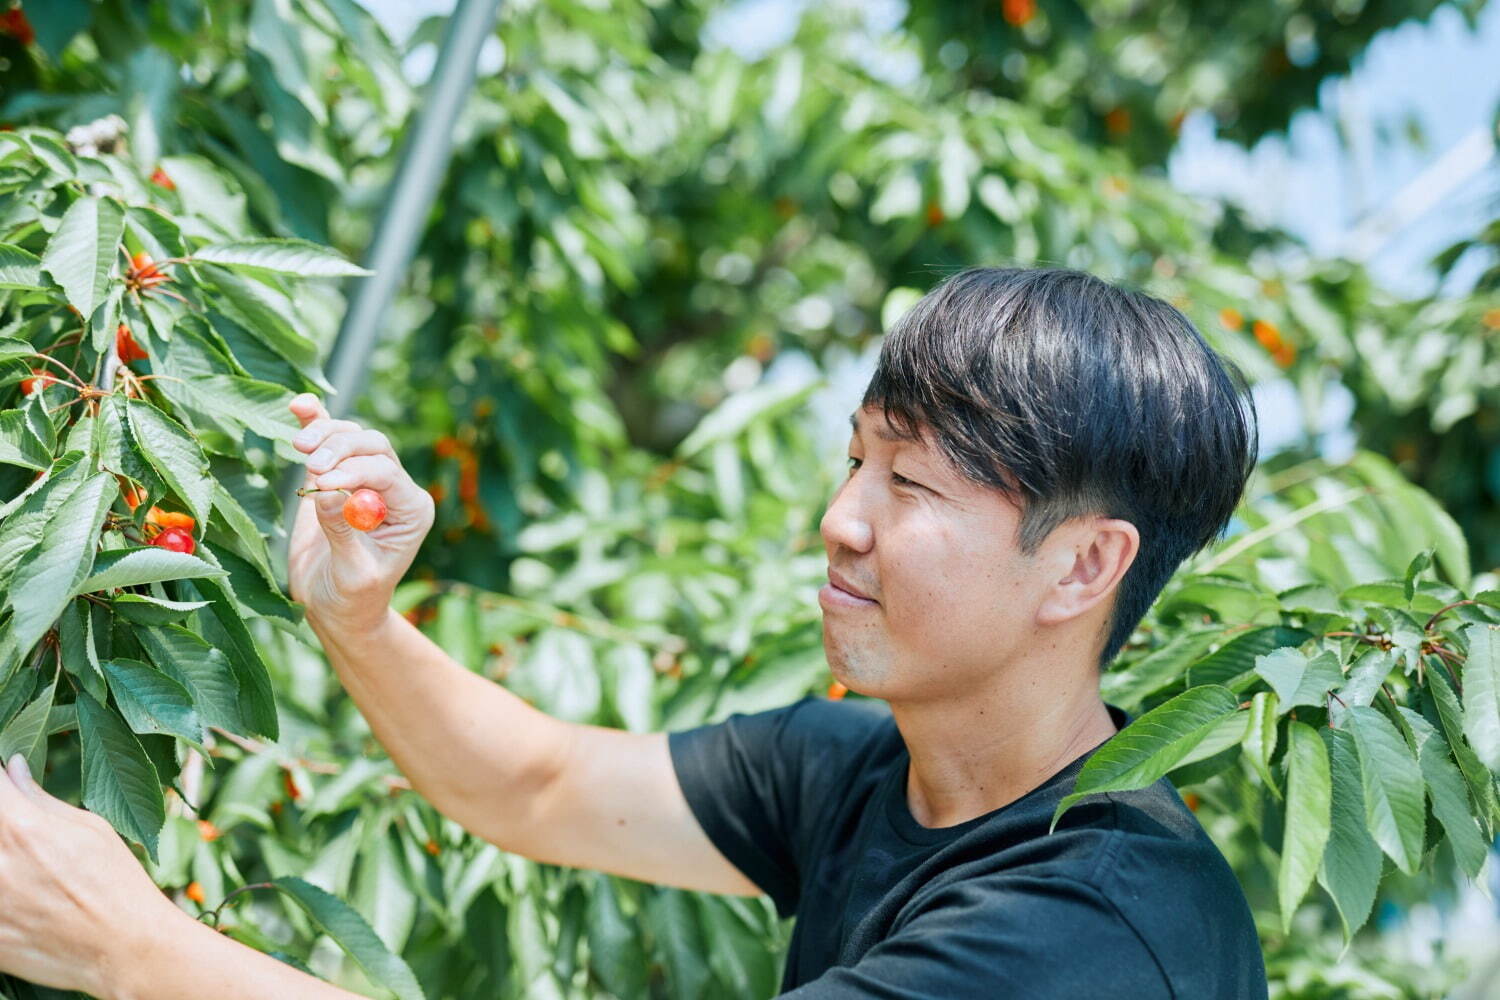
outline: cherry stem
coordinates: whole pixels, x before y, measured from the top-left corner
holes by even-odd
[[[310,488],[304,487],[296,490],[296,495],[300,497],[304,497],[313,493],[330,492],[336,492],[351,495],[350,491],[342,488],[330,489]]]
[[[37,352],[27,352],[26,356],[35,357],[46,361],[58,366],[72,377],[73,381],[70,385],[74,388],[81,391],[83,381],[74,370],[64,363],[46,354]]]
[[[1448,604],[1441,608],[1430,617],[1425,626],[1425,631],[1431,631],[1440,618],[1447,612],[1458,607],[1477,604],[1478,602],[1472,599],[1465,599]]]

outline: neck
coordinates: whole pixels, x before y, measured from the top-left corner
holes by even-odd
[[[1097,675],[1091,670],[1081,671],[1077,682],[1060,687],[1039,682],[1038,676],[1065,676],[1071,672],[1041,673],[1029,666],[1027,675],[997,676],[989,691],[967,691],[950,699],[891,705],[891,712],[911,756],[907,784],[908,805],[915,820],[930,828],[953,826],[1011,803],[1040,785],[1074,759],[1111,737],[1117,731],[1098,692]]]

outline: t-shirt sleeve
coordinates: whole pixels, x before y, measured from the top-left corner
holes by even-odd
[[[688,804],[708,837],[730,862],[772,899],[783,919],[796,913],[800,894],[800,876],[817,821],[832,789],[839,786],[857,762],[857,748],[880,718],[873,710],[809,697],[788,706],[752,714],[735,714],[719,723],[669,734],[668,743],[674,769]]]
[[[1100,983],[1109,983],[1109,995],[1141,1000],[1169,1000],[1174,995],[1156,959],[1128,921],[1094,887],[1063,876],[971,880],[946,889],[917,915],[851,965],[835,967],[805,985],[781,995],[784,1000],[947,1000],[958,998],[1086,997],[1099,995]]]

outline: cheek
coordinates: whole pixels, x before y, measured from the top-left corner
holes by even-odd
[[[896,593],[887,588],[889,618],[893,631],[909,635],[929,645],[952,647],[992,642],[996,629],[1013,629],[1026,612],[1028,579],[1014,550],[1001,544],[1005,525],[998,527],[978,519],[928,519],[899,548],[887,569]]]

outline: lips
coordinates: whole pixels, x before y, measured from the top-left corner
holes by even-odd
[[[870,594],[852,584],[849,580],[829,567],[829,581],[835,587],[847,593],[866,600],[875,600]]]

